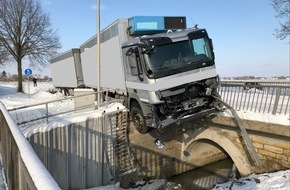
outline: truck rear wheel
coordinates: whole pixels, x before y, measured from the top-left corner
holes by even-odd
[[[146,122],[142,111],[140,106],[137,102],[133,102],[131,106],[131,118],[134,125],[137,131],[142,134],[146,134],[149,130],[149,128],[146,124]]]

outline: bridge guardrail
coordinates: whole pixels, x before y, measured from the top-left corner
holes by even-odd
[[[223,100],[237,110],[246,110],[253,111],[259,113],[270,113],[274,115],[278,114],[289,115],[290,117],[290,83],[278,83],[270,85],[267,83],[263,83],[247,81],[243,82],[230,82],[222,82],[218,90]]]
[[[239,84],[243,85],[252,83],[253,84],[255,83],[260,85],[267,86],[290,86],[290,81],[272,81],[256,80],[224,80],[220,82],[223,84]]]
[[[124,175],[134,172],[135,170],[129,150],[127,135],[127,126],[128,110],[124,108],[120,109],[118,106],[116,111],[109,111],[103,110],[102,114],[97,118],[88,119],[79,123],[73,123],[65,127],[56,125],[47,131],[40,129],[39,131],[34,128],[27,132],[27,134],[23,134],[6,108],[0,101],[0,122],[1,126],[0,135],[0,149],[3,159],[3,164],[9,189],[60,189],[59,187],[66,189],[78,189],[89,188],[93,185],[106,185]],[[112,176],[111,178],[104,166],[108,165]],[[63,144],[69,144],[69,146],[63,146]],[[43,179],[38,175],[44,175]],[[18,134],[14,134],[15,129]],[[61,143],[57,140],[62,139]],[[85,167],[77,167],[81,165]],[[96,175],[88,175],[93,173]]]
[[[84,94],[76,96],[72,96],[64,98],[35,104],[27,105],[19,107],[8,109],[9,112],[14,118],[17,122],[17,125],[21,125],[33,122],[37,123],[38,122],[44,122],[48,123],[50,117],[56,116],[82,110],[93,107],[96,109],[100,106],[103,105],[107,106],[108,104],[116,102],[122,102],[122,100],[118,99],[114,99],[103,103],[99,103],[94,105],[88,105],[80,106],[77,108],[75,108],[67,110],[63,110],[56,112],[49,110],[49,105],[56,103],[62,104],[66,102],[66,101],[70,101],[76,98],[92,95],[96,95],[99,93],[104,93],[105,95],[106,100],[108,100],[108,90],[104,91],[100,91],[89,93]]]
[[[0,135],[0,147],[2,156],[5,175],[8,189],[31,189],[36,190],[47,189],[56,190],[60,188],[41,162],[38,157],[33,150],[31,146],[22,133],[6,109],[4,105],[0,102],[0,122],[1,126]]]

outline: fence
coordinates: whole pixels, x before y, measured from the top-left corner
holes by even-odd
[[[55,190],[60,189],[59,187],[47,170],[45,168],[37,156],[34,152],[31,146],[25,138],[13,119],[0,101],[0,120],[1,128],[0,132],[1,152],[2,156],[5,175],[8,189],[39,189],[47,189]]]
[[[290,115],[290,83],[277,83],[269,85],[268,83],[248,82],[222,82],[218,90],[223,100],[233,107],[234,109],[238,110],[247,110],[256,112],[261,113],[279,114]]]
[[[81,97],[87,97],[85,96],[95,95],[95,97],[98,93],[102,93],[106,94],[106,99],[108,99],[108,91],[97,91],[99,92],[86,93],[81,95],[65,98],[34,104],[28,105],[14,108],[8,109],[9,112],[17,122],[17,125],[21,125],[29,123],[30,126],[33,123],[37,123],[44,122],[48,123],[49,122],[49,118],[56,116],[73,112],[76,112],[90,108],[95,109],[100,106],[105,105],[106,106],[111,103],[118,102],[122,102],[122,100],[116,99],[95,105],[95,104],[91,105],[91,104],[84,105],[77,108],[74,108],[72,103],[70,102],[74,99],[77,99]],[[67,107],[63,110],[59,111],[59,106],[60,108],[62,104],[70,104],[70,106],[65,106]]]
[[[114,183],[119,180],[117,178],[127,172],[133,171],[134,168],[132,163],[128,146],[127,131],[127,110],[117,110],[109,113],[103,113],[101,117],[91,118],[84,121],[75,123],[65,126],[55,126],[55,128],[48,131],[41,129],[40,130],[29,137],[27,137],[33,148],[47,169],[62,189],[83,189],[106,185]]]
[[[220,82],[223,84],[236,84],[245,85],[254,84],[266,86],[290,86],[290,81],[284,80],[277,81],[273,80],[272,81],[260,80],[224,80]]]
[[[67,119],[59,114],[71,113],[76,109],[64,110],[57,113],[52,113],[48,111],[48,104],[53,104],[57,101],[52,101],[18,108],[9,110],[18,118],[22,118],[19,124],[25,125],[35,125],[31,129],[28,126],[25,130],[25,138],[16,123],[13,124],[20,134],[22,139],[31,149],[29,154],[37,158],[42,166],[39,170],[47,172],[53,182],[63,189],[81,189],[94,187],[104,185],[115,182],[121,176],[135,171],[128,146],[127,129],[127,122],[128,114],[126,109],[113,108],[107,105],[113,102],[119,102],[118,99],[105,103],[104,107],[104,112],[100,111],[95,117],[89,118],[84,121],[65,125],[56,122],[51,125],[39,125],[39,128],[35,128],[37,122],[41,123],[54,120],[47,120],[51,117],[56,117],[56,119],[66,120]],[[19,149],[10,146],[10,141],[14,141],[19,137],[15,137],[7,132],[11,128],[10,122],[6,122],[6,118],[0,116],[2,126],[1,131],[1,152],[4,156],[4,166],[9,189],[18,189],[19,182],[29,189],[42,189],[34,186],[33,180],[31,174],[20,170],[18,166],[17,158],[22,159],[22,155],[16,153]],[[25,120],[25,114],[30,114],[34,111],[42,113],[40,114],[34,114],[35,118],[29,118]],[[58,100],[63,103],[79,96]],[[30,169],[31,164],[27,164],[24,168]],[[33,159],[28,162],[34,163]],[[79,109],[86,109],[86,106]],[[9,113],[10,120],[13,120]],[[8,114],[7,109],[3,108]],[[38,182],[42,181],[37,178]],[[20,180],[19,175],[22,175]]]

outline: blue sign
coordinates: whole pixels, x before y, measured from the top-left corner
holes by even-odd
[[[25,74],[28,76],[30,76],[32,74],[32,70],[28,68],[28,69],[25,70]]]

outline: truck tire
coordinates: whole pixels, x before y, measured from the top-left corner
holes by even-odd
[[[149,130],[149,128],[146,124],[146,122],[142,111],[140,105],[136,102],[134,101],[131,106],[131,117],[133,124],[138,132],[142,134],[146,134]]]

